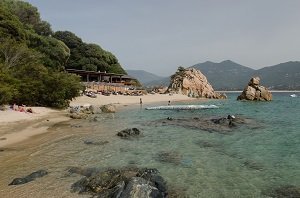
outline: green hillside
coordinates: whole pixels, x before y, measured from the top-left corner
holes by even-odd
[[[253,75],[258,76],[261,78],[261,83],[271,89],[280,90],[300,90],[300,63],[299,61],[291,62],[282,63],[274,66],[265,67],[261,69],[255,71]]]
[[[99,71],[126,73],[118,62],[117,58],[111,53],[104,50],[98,45],[84,43],[81,39],[71,32],[53,32],[49,23],[42,20],[37,8],[26,2],[15,0],[1,0],[0,5],[0,105],[12,103],[40,106],[61,107],[67,106],[70,100],[78,95],[82,87],[80,84],[80,78],[75,75],[69,74],[65,72],[65,68],[83,69]]]
[[[147,72],[143,70],[126,70],[126,71],[128,74],[129,75],[136,78],[140,82],[144,85],[146,85],[151,82],[154,81],[155,81],[155,82],[163,79],[164,77],[159,76],[149,72]]]
[[[216,90],[239,90],[243,88],[248,82],[252,72],[254,71],[253,69],[246,67],[236,63],[229,60],[227,60],[219,63],[209,62],[209,61],[191,66],[191,67],[195,68],[199,70],[206,76],[208,80]]]
[[[300,90],[300,61],[282,63],[277,65],[267,67],[257,70],[252,69],[239,64],[233,62],[229,60],[218,63],[214,63],[209,61],[190,66],[199,70],[206,76],[208,80],[215,90],[242,90],[248,83],[251,77],[258,76],[261,78],[261,83],[262,85],[274,90]],[[163,85],[168,86],[169,82],[169,78],[165,78],[155,81],[150,82],[146,85],[156,86],[154,85]]]

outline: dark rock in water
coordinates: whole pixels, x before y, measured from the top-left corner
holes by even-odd
[[[120,136],[122,138],[127,138],[139,136],[141,133],[139,129],[135,128],[130,128],[132,129],[125,129],[117,133],[117,136]]]
[[[97,145],[101,146],[106,144],[110,142],[106,141],[102,141],[96,142],[92,140],[85,140],[84,143],[88,145]]]
[[[8,185],[18,185],[27,183],[32,181],[36,179],[37,178],[42,177],[48,174],[48,172],[44,170],[41,170],[34,172],[29,175],[26,176],[22,178],[16,178]]]
[[[132,177],[126,186],[125,190],[122,193],[120,197],[121,198],[127,198],[131,197],[136,198],[146,198],[150,197],[157,198],[162,198],[164,197],[163,193],[158,190],[157,188],[152,185],[146,180],[140,177]]]
[[[167,194],[167,185],[165,180],[159,175],[159,171],[156,169],[143,169],[139,171],[137,175],[139,177],[141,177],[148,181],[151,181],[154,185],[159,191],[165,193],[163,194]]]
[[[186,193],[187,189],[181,186],[170,186],[170,187],[168,191],[168,198],[188,198],[190,197],[186,195]]]
[[[181,164],[182,159],[182,155],[179,152],[175,151],[164,151],[159,153],[158,152],[156,159],[157,157],[157,160],[161,162],[174,164],[177,165]]]
[[[248,160],[244,162],[243,165],[248,168],[256,170],[263,170],[263,165],[260,164],[254,161],[253,161]]]
[[[205,117],[183,118],[176,118],[168,119],[168,118],[157,120],[152,121],[145,123],[146,125],[159,126],[176,126],[193,129],[199,129],[204,130],[210,132],[217,132],[226,134],[233,131],[241,126],[245,126],[252,129],[260,128],[262,123],[258,123],[252,119],[246,118],[240,117],[242,116],[237,117],[230,115],[231,116],[221,117]]]
[[[90,190],[88,184],[89,186],[89,180],[88,182],[87,178],[83,178],[81,179],[73,184],[72,183],[71,190],[72,192],[76,192],[80,193],[89,192]]]
[[[84,193],[88,193],[93,196],[109,198],[125,198],[129,197],[144,198],[154,198],[167,197],[167,188],[166,183],[159,173],[157,169],[149,169],[145,168],[141,169],[134,167],[129,167],[122,169],[110,169],[99,172],[83,178],[78,181],[71,186],[72,192]]]
[[[300,187],[298,187],[291,185],[285,185],[287,186],[282,186],[274,189],[269,192],[265,193],[266,195],[271,197],[274,198],[300,198]]]
[[[122,181],[115,186],[113,188],[104,190],[99,196],[98,194],[98,198],[121,198],[121,194],[123,193],[125,187],[125,183],[126,182]]]
[[[197,141],[194,143],[198,145],[202,148],[208,148],[219,147],[220,145],[216,143],[212,142],[205,141],[201,140]]]

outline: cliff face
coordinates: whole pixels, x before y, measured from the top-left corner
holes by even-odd
[[[215,92],[211,85],[210,84],[207,80],[207,79],[200,71],[193,68],[185,69],[181,67],[180,67],[174,75],[172,75],[170,84],[168,88],[167,92],[172,93],[177,93],[185,95],[187,95],[190,97],[196,97],[209,98],[222,99],[226,98],[226,96]]]
[[[240,96],[238,96],[237,100],[249,100],[266,101],[270,101],[272,100],[272,96],[271,92],[267,91],[269,90],[263,86],[260,85],[260,79],[259,77],[255,77],[250,80],[247,87],[245,88]]]

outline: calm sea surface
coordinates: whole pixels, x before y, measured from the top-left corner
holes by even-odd
[[[300,186],[300,97],[296,98],[289,97],[290,93],[273,93],[273,102],[246,102],[236,101],[237,93],[228,93],[228,100],[213,100],[203,103],[218,105],[219,109],[185,110],[144,110],[148,106],[138,107],[125,107],[122,111],[112,115],[98,115],[88,120],[74,120],[57,126],[52,129],[54,133],[59,133],[59,137],[54,140],[31,149],[31,153],[20,163],[16,160],[11,162],[9,167],[0,167],[0,171],[6,170],[2,181],[9,182],[14,178],[22,176],[42,168],[49,170],[50,174],[31,184],[26,184],[21,187],[5,187],[0,193],[2,197],[10,192],[14,195],[51,196],[57,193],[63,197],[74,197],[79,195],[70,192],[70,185],[79,179],[79,176],[68,175],[66,169],[71,166],[90,167],[113,167],[118,168],[130,165],[135,165],[141,167],[157,168],[170,185],[185,192],[188,197],[229,197],[267,197],[267,192],[276,188],[289,185]],[[204,118],[226,116],[229,114],[250,119],[252,123],[251,127],[241,126],[228,133],[220,133],[176,126],[162,125],[152,125],[153,121],[169,117],[176,118]],[[116,136],[116,132],[126,128],[138,127],[144,135],[140,138],[131,140],[120,139]],[[173,153],[178,163],[158,160],[160,153]],[[88,145],[83,143],[87,140],[97,142],[109,141],[109,143],[102,145]],[[11,155],[13,151],[5,155]]]

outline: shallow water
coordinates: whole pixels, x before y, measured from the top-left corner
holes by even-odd
[[[31,147],[29,151],[15,150],[0,153],[1,164],[0,171],[5,173],[1,175],[0,192],[0,197],[85,197],[70,192],[70,185],[81,177],[74,175],[69,175],[66,170],[69,166],[94,167],[121,167],[131,165],[142,167],[157,168],[170,186],[183,190],[190,197],[267,197],[265,192],[280,186],[291,185],[300,186],[300,122],[300,98],[291,98],[288,93],[273,93],[273,102],[247,102],[235,101],[237,94],[228,94],[229,100],[213,100],[204,103],[218,105],[219,109],[185,110],[145,110],[146,106],[134,108],[128,106],[122,111],[115,114],[99,115],[89,120],[75,120],[58,125],[51,130],[52,137],[55,133],[56,138],[49,141],[44,141],[42,145]],[[221,133],[168,125],[155,125],[149,124],[153,121],[169,117],[176,118],[201,118],[227,116],[228,114],[248,118],[253,121],[254,127],[246,127],[242,126],[228,133]],[[50,174],[36,181],[21,186],[11,187],[6,186],[13,178],[23,176],[42,168],[49,170]],[[116,137],[116,132],[130,127],[138,127],[144,135],[138,139],[126,140]],[[175,154],[176,163],[159,160],[159,153],[169,152]],[[83,143],[87,140],[98,142],[108,141],[109,143],[101,145],[88,145]],[[13,159],[14,152],[19,155]]]

